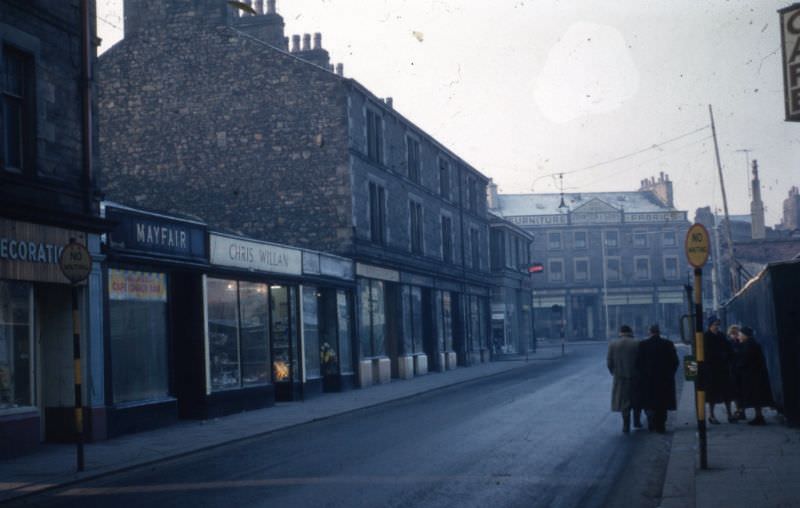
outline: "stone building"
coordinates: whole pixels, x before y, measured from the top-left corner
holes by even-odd
[[[94,2],[66,2],[59,0],[31,2],[0,0],[0,457],[29,451],[42,441],[70,441],[75,439],[73,368],[73,335],[70,285],[59,269],[59,255],[71,238],[90,249],[96,256],[104,223],[98,219],[98,205],[91,153],[92,142],[91,113],[91,90],[82,86],[82,62],[94,63]],[[96,370],[102,363],[99,269],[98,265],[79,289],[83,362],[81,391],[85,429],[88,439],[102,434],[103,383]]]
[[[787,198],[783,202],[783,213],[780,228],[781,229],[795,234],[800,233],[800,191],[797,186],[794,186],[789,190]]]
[[[144,2],[125,1],[125,38],[101,56],[98,71],[104,189],[110,199],[122,204],[200,217],[213,230],[333,253],[355,260],[354,359],[360,386],[468,364],[486,358],[491,277],[488,252],[489,226],[485,197],[486,177],[393,108],[391,99],[380,99],[355,80],[343,77],[342,66],[332,67],[319,35],[285,38],[283,22],[272,1],[253,3],[258,15],[241,15],[217,0],[167,0]]]
[[[684,288],[687,279],[688,267],[683,250],[683,242],[689,225],[685,212],[674,207],[672,183],[663,172],[659,178],[643,181],[639,190],[631,192],[594,192],[586,193],[498,195],[496,212],[535,236],[532,261],[544,264],[544,272],[533,281],[536,337],[563,337],[567,339],[602,339],[615,336],[619,325],[630,324],[637,335],[644,335],[649,324],[657,322],[668,336],[678,335],[680,317],[687,311]]]

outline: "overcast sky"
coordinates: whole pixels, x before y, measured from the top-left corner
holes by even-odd
[[[557,179],[549,175],[563,171],[565,191],[637,190],[640,180],[666,171],[675,183],[676,205],[693,219],[697,206],[723,208],[711,136],[708,104],[713,105],[730,213],[749,213],[749,170],[746,157],[758,159],[768,226],[780,221],[783,201],[792,185],[800,185],[800,123],[784,122],[778,9],[792,2],[767,0],[615,0],[611,3],[588,0],[278,0],[278,12],[285,18],[287,35],[320,32],[333,61],[344,63],[345,76],[357,79],[380,97],[393,96],[395,108],[498,183],[502,193],[558,192]],[[99,30],[104,50],[122,37],[121,0],[98,0]]]

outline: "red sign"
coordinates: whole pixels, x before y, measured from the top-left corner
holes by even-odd
[[[528,272],[531,273],[540,273],[544,272],[544,265],[541,263],[534,263],[528,267]]]

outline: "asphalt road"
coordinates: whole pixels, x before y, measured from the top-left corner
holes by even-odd
[[[611,379],[605,367],[605,344],[572,346],[568,359],[535,362],[526,367],[402,401],[301,426],[240,443],[26,499],[21,506],[159,507],[165,506],[216,507],[554,507],[657,506],[671,437],[640,431],[623,436],[619,414],[609,412]]]

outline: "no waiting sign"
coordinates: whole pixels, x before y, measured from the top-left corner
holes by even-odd
[[[705,264],[709,256],[709,236],[705,227],[701,224],[695,223],[688,230],[685,243],[685,248],[686,254],[689,264],[696,268],[702,268]]]

